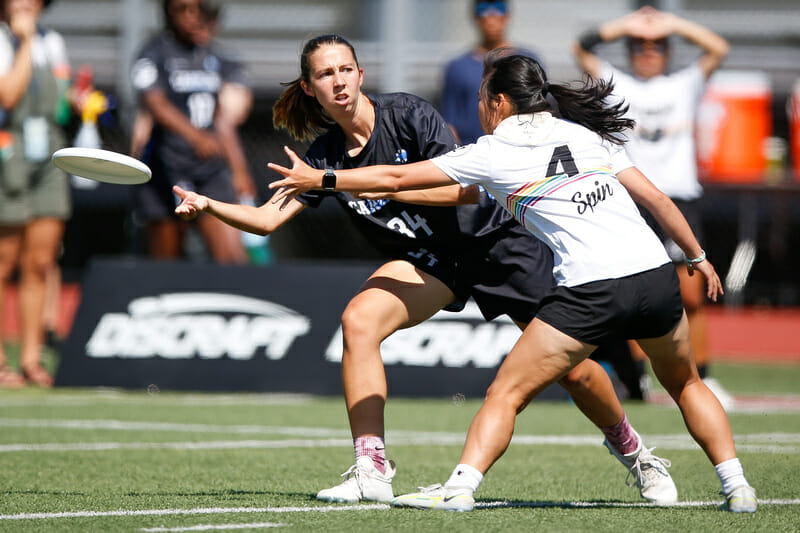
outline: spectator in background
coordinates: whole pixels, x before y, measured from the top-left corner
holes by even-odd
[[[442,114],[453,130],[460,144],[464,145],[471,143],[484,134],[481,129],[478,114],[478,98],[484,58],[489,51],[498,48],[511,46],[505,33],[511,16],[507,0],[475,0],[474,5],[474,19],[480,33],[480,41],[473,49],[451,61],[446,67],[441,106]],[[520,53],[538,59],[534,53],[523,49],[516,49],[514,53]]]
[[[21,331],[20,375],[7,368],[5,355],[0,346],[0,386],[17,387],[27,382],[46,387],[52,386],[53,379],[40,363],[44,332],[44,312],[47,274],[55,268],[64,229],[64,222],[71,214],[70,196],[66,174],[50,163],[50,154],[65,145],[65,137],[56,118],[65,101],[70,72],[63,38],[56,32],[36,26],[39,17],[49,1],[37,0],[4,0],[1,5],[3,22],[0,26],[0,105],[4,112],[3,137],[0,170],[0,308],[4,302],[3,289],[18,267],[19,271],[19,311]]]
[[[173,214],[176,201],[171,189],[175,185],[236,202],[238,197],[255,196],[255,187],[249,172],[237,130],[249,113],[253,99],[242,65],[222,54],[212,42],[219,9],[219,5],[209,0],[163,0],[165,30],[144,47],[132,70],[133,85],[139,93],[142,107],[148,114],[140,116],[134,127],[132,153],[146,159],[153,171],[153,179],[139,188],[139,210],[147,225],[148,250],[153,257],[169,259],[181,256],[185,223]],[[246,254],[238,231],[211,217],[200,217],[196,222],[213,259],[221,263],[245,263]],[[153,126],[147,151],[143,147],[151,118]]]
[[[707,80],[727,55],[729,46],[725,39],[707,28],[678,16],[649,7],[644,8],[585,32],[573,48],[575,58],[584,71],[594,78],[615,81],[615,94],[629,105],[628,117],[637,121],[626,145],[630,158],[654,184],[674,201],[689,222],[694,233],[702,240],[702,221],[699,201],[703,190],[698,180],[694,136],[697,108]],[[730,399],[716,381],[706,377],[709,355],[704,307],[704,280],[702,276],[689,276],[683,254],[679,247],[661,231],[651,216],[645,214],[645,218],[661,238],[679,273],[683,303],[688,317],[694,353],[700,375],[725,405]],[[702,48],[702,56],[687,66],[669,73],[670,35],[677,35]],[[631,71],[630,75],[600,59],[594,52],[596,45],[625,37]]]

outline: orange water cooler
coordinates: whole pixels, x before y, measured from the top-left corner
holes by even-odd
[[[700,105],[696,130],[698,166],[705,181],[743,183],[755,183],[763,180],[767,162],[764,147],[772,129],[771,105],[772,91],[768,77],[764,73],[753,71],[717,71],[710,79]]]
[[[787,107],[789,120],[790,138],[790,152],[793,163],[793,168],[796,180],[800,181],[800,79],[798,79],[793,86],[792,92],[787,103]]]

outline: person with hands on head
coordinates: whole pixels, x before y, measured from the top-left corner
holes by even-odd
[[[584,32],[573,46],[573,55],[583,70],[595,79],[614,80],[614,97],[625,101],[630,108],[626,116],[635,120],[637,124],[629,136],[626,148],[631,159],[656,186],[676,203],[697,236],[702,240],[702,216],[700,202],[703,190],[698,178],[695,142],[695,127],[698,106],[708,79],[726,57],[729,47],[725,39],[706,27],[678,16],[649,7],[643,8]],[[644,213],[646,219],[662,240],[677,269],[681,285],[681,292],[691,331],[693,348],[700,375],[725,403],[730,397],[713,378],[706,377],[709,357],[707,327],[704,310],[704,276],[690,276],[690,265],[684,264],[682,251],[659,227],[653,218]],[[668,70],[671,58],[670,37],[679,36],[702,50],[701,56],[688,65],[673,71]],[[598,44],[625,39],[631,73],[626,72],[595,55]]]
[[[339,35],[322,35],[305,43],[300,60],[301,77],[289,84],[274,108],[274,123],[299,140],[317,136],[302,160],[319,170],[322,191],[295,195],[275,195],[281,202],[269,201],[258,207],[230,204],[176,186],[174,190],[183,200],[174,212],[187,219],[206,212],[239,229],[264,235],[273,232],[307,207],[315,207],[327,197],[337,200],[371,243],[388,257],[350,301],[342,316],[343,347],[342,380],[356,459],[342,484],[319,491],[317,498],[326,501],[391,500],[395,465],[387,459],[384,435],[384,408],[387,397],[386,375],[380,352],[381,342],[395,331],[421,323],[442,309],[458,312],[472,296],[487,320],[506,313],[522,328],[531,320],[543,294],[552,284],[552,254],[477,186],[464,188],[457,185],[417,191],[398,191],[386,198],[366,199],[355,194],[336,192],[336,175],[342,169],[383,163],[401,167],[449,152],[457,146],[454,136],[441,115],[427,101],[404,93],[368,95],[361,92],[364,76],[352,45]],[[595,361],[586,361],[558,379],[582,412],[606,435],[606,446],[631,471],[641,495],[650,502],[671,503],[677,500],[677,490],[665,466],[670,463],[653,455],[630,424],[605,371]]]
[[[53,379],[41,363],[42,350],[45,334],[44,311],[46,307],[47,275],[57,270],[57,259],[61,246],[65,222],[72,212],[67,175],[50,162],[51,153],[67,144],[58,116],[69,83],[70,69],[63,37],[55,31],[38,26],[39,18],[49,1],[37,0],[0,0],[0,132],[0,281],[0,305],[4,302],[4,288],[16,270],[19,274],[19,296],[18,307],[21,330],[20,374],[8,368],[4,350],[0,341],[0,387],[19,387],[28,382],[45,387],[53,386]]]
[[[461,459],[445,485],[431,485],[417,493],[396,497],[392,505],[431,509],[467,511],[474,507],[474,494],[487,471],[509,446],[516,417],[537,394],[587,358],[599,344],[611,338],[637,339],[650,358],[656,377],[679,406],[688,430],[717,470],[729,512],[756,512],[755,490],[746,482],[725,411],[699,376],[693,360],[687,319],[681,301],[677,275],[660,241],[642,218],[634,201],[647,208],[683,250],[693,271],[701,272],[707,281],[707,296],[714,301],[723,292],[719,278],[678,208],[628,160],[621,137],[634,123],[623,117],[625,106],[605,104],[613,86],[603,81],[578,87],[548,82],[542,67],[529,57],[489,53],[481,86],[480,116],[485,135],[476,143],[426,161],[403,165],[382,165],[336,172],[335,191],[393,191],[459,184],[467,186],[481,185],[510,213],[553,251],[556,285],[542,299],[535,316],[503,363],[468,431]],[[285,177],[269,185],[277,191],[272,200],[276,205],[323,186],[324,172],[310,167],[288,148],[292,169],[270,162],[269,166]],[[556,100],[563,118],[554,118],[548,94]]]
[[[183,189],[194,190],[231,202],[243,196],[254,197],[256,192],[236,129],[246,118],[252,104],[252,94],[247,85],[247,75],[241,64],[229,58],[212,43],[219,7],[213,0],[163,0],[165,30],[146,44],[132,68],[131,79],[140,97],[143,110],[134,126],[132,151],[142,150],[151,120],[154,124],[146,158],[153,171],[153,179],[139,187],[139,212],[147,224],[149,254],[157,258],[174,259],[181,255],[185,225],[172,213],[177,202],[171,186],[180,184]],[[197,224],[212,258],[219,263],[245,263],[247,257],[238,232],[212,217],[199,217]]]

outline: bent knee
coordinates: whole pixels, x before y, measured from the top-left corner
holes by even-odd
[[[344,341],[346,345],[350,344],[367,342],[374,343],[380,343],[387,334],[384,334],[384,329],[381,324],[377,314],[368,306],[352,302],[346,308],[341,317],[342,330]]]
[[[523,387],[517,386],[507,386],[497,383],[493,383],[488,389],[485,396],[485,403],[489,403],[497,405],[502,405],[506,409],[512,409],[518,413],[526,407],[532,398],[530,392]]]

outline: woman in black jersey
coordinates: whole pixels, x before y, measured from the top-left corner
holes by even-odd
[[[487,320],[506,313],[522,328],[532,319],[542,294],[553,284],[551,253],[480,189],[455,186],[434,190],[403,193],[402,200],[365,200],[347,193],[309,192],[279,205],[270,201],[259,207],[228,204],[177,187],[173,190],[183,199],[175,213],[189,219],[204,211],[242,230],[268,235],[308,206],[316,207],[326,195],[334,197],[353,218],[364,234],[391,259],[378,268],[348,305],[342,316],[344,347],[342,363],[343,386],[357,462],[346,474],[352,474],[341,484],[319,492],[318,499],[329,501],[391,500],[394,465],[385,458],[383,409],[388,392],[379,344],[395,331],[421,323],[442,309],[459,310],[471,295]],[[364,79],[351,44],[337,35],[325,35],[306,42],[301,58],[301,77],[290,84],[274,107],[274,123],[300,140],[319,135],[308,150],[304,160],[317,169],[330,169],[328,180],[335,181],[335,170],[378,164],[401,164],[423,160],[451,151],[457,144],[444,119],[425,101],[409,94],[364,95],[360,89]],[[606,445],[634,475],[643,498],[660,503],[672,503],[678,494],[662,460],[651,454],[627,420],[606,372],[594,361],[585,361],[559,381],[569,392],[579,409],[606,434]]]

